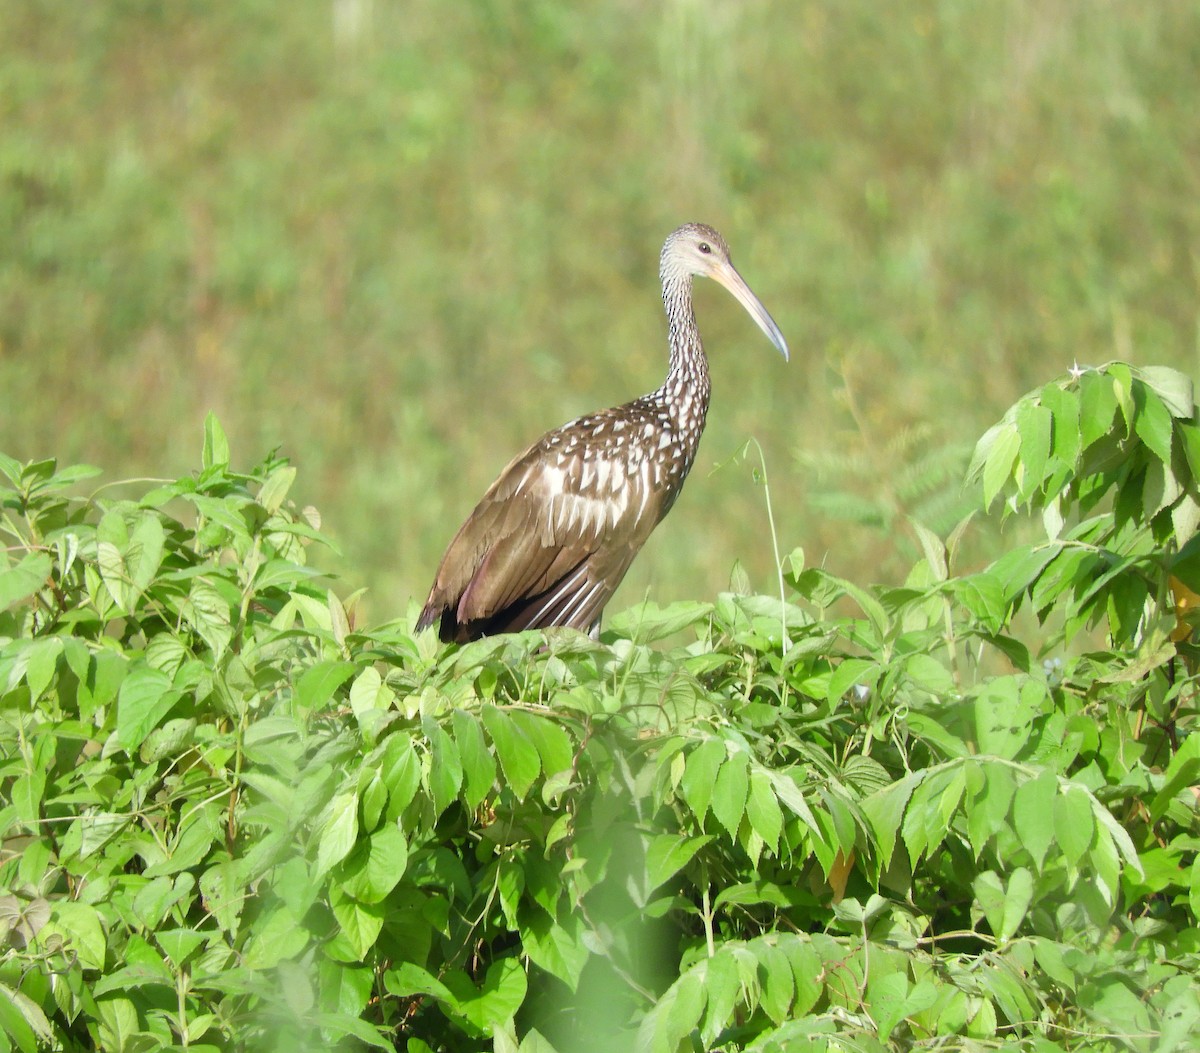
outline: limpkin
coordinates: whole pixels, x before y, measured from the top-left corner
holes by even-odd
[[[710,396],[708,365],[697,328],[692,301],[692,276],[712,277],[734,295],[787,360],[788,348],[778,326],[732,265],[728,245],[715,229],[691,222],[668,236],[659,259],[662,293],[669,325],[670,367],[662,387],[631,402],[577,419],[544,435],[503,469],[447,548],[416,627],[438,626],[441,640],[463,642],[496,633],[560,625],[596,632],[601,614],[646,539],[674,504],[693,462],[705,422]]]

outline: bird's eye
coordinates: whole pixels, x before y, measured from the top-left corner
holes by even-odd
[[[712,250],[710,245],[706,242],[700,242],[698,246],[699,251],[703,254],[711,254]]]

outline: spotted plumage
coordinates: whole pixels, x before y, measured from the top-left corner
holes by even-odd
[[[645,540],[674,504],[693,462],[704,426],[710,397],[709,371],[694,317],[691,293],[693,276],[713,277],[736,297],[786,358],[787,346],[772,318],[731,265],[728,246],[715,230],[701,224],[687,224],[669,235],[660,258],[660,275],[669,327],[670,362],[667,378],[659,389],[625,404],[582,417],[544,435],[505,467],[447,548],[417,627],[437,626],[442,640],[463,642],[494,633],[560,625],[592,630]]]

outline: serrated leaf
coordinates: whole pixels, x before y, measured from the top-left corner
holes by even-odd
[[[1034,889],[1034,880],[1031,871],[1024,867],[1017,867],[1008,876],[1008,881],[1005,889],[1000,930],[995,934],[1001,942],[1006,942],[1014,936],[1027,913],[1032,900]]]
[[[523,800],[542,770],[540,755],[534,745],[506,713],[491,705],[485,705],[481,711],[482,720],[491,738],[508,786],[518,798]]]
[[[121,747],[131,752],[137,748],[181,698],[181,693],[173,688],[171,678],[161,671],[139,664],[132,667],[121,683],[118,693],[117,736]]]
[[[560,980],[573,991],[577,989],[580,977],[591,955],[587,945],[579,916],[568,915],[564,924],[552,919],[541,910],[526,911],[528,923],[519,926],[523,950],[535,964]]]
[[[1015,786],[1011,770],[1003,764],[991,763],[981,766],[984,777],[982,786],[970,791],[967,808],[968,834],[973,851],[978,859],[989,840],[1009,827],[1009,812],[1015,791]]]
[[[1080,449],[1080,434],[1079,419],[1080,407],[1079,398],[1075,391],[1061,386],[1057,381],[1044,387],[1041,393],[1042,404],[1052,413],[1052,454],[1057,461],[1068,468],[1074,468]]]
[[[358,832],[357,804],[358,798],[356,793],[348,791],[337,794],[328,804],[325,811],[319,840],[316,867],[317,875],[323,875],[344,858],[354,846]]]
[[[994,871],[986,871],[977,875],[972,883],[975,899],[993,934],[998,934],[1002,928],[1005,896],[1005,890],[999,877]]]
[[[914,686],[936,697],[945,697],[954,691],[954,682],[950,673],[943,664],[929,655],[917,653],[905,660],[903,666],[906,677]]]
[[[165,542],[165,533],[163,525],[157,513],[146,510],[139,519],[131,534],[124,556],[133,586],[139,594],[145,591],[156,575],[161,565]]]
[[[646,851],[645,861],[646,873],[646,887],[651,890],[658,888],[686,866],[699,850],[712,841],[712,837],[708,835],[690,837],[680,834],[659,834],[652,837]]]
[[[341,894],[333,894],[331,898],[331,908],[343,936],[358,959],[364,959],[373,948],[380,935],[387,912],[386,903],[368,904]]]
[[[343,661],[322,661],[306,669],[300,677],[296,687],[296,703],[306,710],[314,710],[324,706],[333,696],[336,690],[357,671],[354,663]]]
[[[826,691],[826,697],[831,706],[837,706],[852,688],[871,689],[877,683],[881,670],[878,663],[867,659],[850,657],[842,660],[830,677]]]
[[[424,774],[433,802],[435,812],[440,815],[458,796],[463,778],[463,768],[456,744],[447,732],[429,715],[422,718],[422,726],[430,746],[430,753]]]
[[[1054,824],[1057,845],[1070,865],[1077,865],[1091,844],[1095,827],[1091,799],[1085,792],[1068,787],[1066,791],[1056,795],[1054,803]]]
[[[1182,419],[1191,419],[1195,411],[1193,382],[1189,376],[1173,368],[1162,366],[1142,366],[1135,370],[1136,375],[1151,388],[1174,417]]]
[[[206,416],[204,428],[204,439],[202,451],[202,467],[206,470],[218,467],[228,467],[230,460],[230,455],[228,441],[221,425],[215,414],[211,412]]]
[[[794,979],[787,957],[780,948],[765,940],[758,942],[761,982],[761,1008],[774,1023],[781,1024],[788,1018],[795,992]]]
[[[680,786],[684,800],[692,810],[698,824],[702,824],[709,808],[718,771],[726,756],[725,741],[709,737],[687,755],[685,770]]]
[[[1136,410],[1134,425],[1136,433],[1155,456],[1166,465],[1170,466],[1173,429],[1173,421],[1170,413],[1158,397],[1146,385],[1138,384],[1134,390]]]
[[[52,564],[51,556],[43,552],[35,552],[26,554],[16,566],[0,571],[0,611],[6,610],[40,591],[46,584],[51,572]]]
[[[921,545],[926,563],[932,572],[935,581],[945,581],[948,575],[947,554],[947,546],[937,534],[913,517],[909,515],[908,520],[910,525],[916,534]]]
[[[1089,372],[1080,377],[1080,433],[1082,446],[1085,450],[1098,439],[1112,432],[1117,406],[1117,402],[1110,379],[1097,372]]]
[[[736,752],[721,765],[714,785],[711,805],[714,816],[735,841],[746,807],[749,786],[748,757],[744,752]]]
[[[746,804],[746,815],[753,830],[761,837],[764,844],[774,852],[778,852],[780,835],[783,827],[783,814],[775,795],[770,779],[765,770],[755,769],[750,772],[749,791]]]
[[[1035,778],[1027,781],[1018,787],[1014,796],[1012,810],[1014,827],[1023,846],[1030,856],[1035,867],[1040,870],[1045,859],[1046,853],[1054,838],[1054,801],[1057,790],[1057,780],[1053,772],[1045,770]]]
[[[375,904],[382,902],[403,876],[408,863],[408,846],[403,834],[395,823],[388,823],[378,829],[367,838],[358,842],[349,856],[345,859],[342,870],[342,887],[346,893],[362,903]]]
[[[1012,477],[1013,468],[1020,448],[1020,436],[1014,424],[1008,423],[1001,427],[984,463],[982,473],[983,497],[983,508],[988,509]]]
[[[541,759],[542,769],[547,777],[572,768],[574,748],[568,735],[559,724],[547,716],[516,710],[510,716],[516,726],[535,747]]]
[[[281,506],[296,477],[297,469],[289,465],[281,465],[272,471],[260,489],[257,500],[260,505],[269,513],[276,513]]]
[[[50,919],[38,934],[38,940],[44,944],[53,935],[60,936],[83,968],[91,970],[102,970],[106,964],[107,941],[97,908],[89,904],[72,901],[60,901],[53,904]]]
[[[1020,442],[1019,489],[1022,500],[1029,501],[1037,494],[1043,481],[1051,450],[1052,425],[1053,419],[1051,412],[1044,406],[1030,398],[1019,402],[1016,420]]]
[[[867,993],[867,1002],[871,1017],[875,1023],[880,1042],[886,1043],[897,1025],[906,1015],[906,1000],[909,989],[908,979],[903,972],[898,971],[889,973],[877,979],[873,975]]]
[[[456,709],[452,717],[454,735],[462,764],[464,776],[463,794],[465,803],[472,810],[478,807],[493,789],[496,775],[496,761],[488,748],[479,720],[473,715],[462,709]]]
[[[879,851],[881,868],[890,866],[897,838],[901,830],[904,814],[913,793],[922,778],[921,774],[915,773],[864,799],[862,807],[871,825]]]

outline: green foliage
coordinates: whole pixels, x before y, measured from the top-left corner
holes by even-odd
[[[1200,243],[1200,122],[1194,120],[1200,4],[1108,0],[1099,19],[1092,4],[993,0],[989,4],[681,0],[652,4],[344,0],[298,3],[5,0],[0,18],[0,450],[104,464],[108,477],[185,474],[194,464],[194,434],[213,408],[242,452],[284,447],[302,469],[303,489],[347,554],[339,572],[369,585],[370,618],[382,621],[424,587],[452,532],[508,459],[550,426],[657,386],[665,366],[665,329],[655,279],[660,240],[683,220],[711,221],[731,240],[739,266],[781,325],[795,358],[784,367],[731,299],[701,284],[697,312],[713,364],[714,402],[696,469],[662,534],[634,567],[619,603],[709,595],[723,585],[736,556],[757,588],[770,592],[775,571],[754,486],[708,469],[757,435],[770,465],[778,520],[850,579],[900,581],[916,553],[897,532],[857,527],[845,519],[902,510],[939,529],[949,509],[942,446],[968,445],[1020,393],[1083,356],[1134,358],[1192,370],[1196,357],[1195,247]],[[839,388],[848,369],[875,454],[845,435]],[[839,477],[813,485],[795,450],[817,451]],[[931,430],[934,441],[892,451],[893,440]]]
[[[1184,568],[1172,510],[1195,491],[1185,445],[1197,416],[1179,375],[1112,365],[1094,372],[1114,394],[1107,432],[1085,414],[1054,413],[1081,378],[1066,378],[1028,396],[982,442],[974,464],[990,498],[1059,509],[1056,535],[971,574],[954,570],[961,529],[946,540],[914,524],[923,554],[902,586],[867,588],[789,557],[786,597],[735,596],[620,612],[599,643],[567,630],[510,635],[444,649],[405,619],[366,629],[306,561],[327,540],[287,499],[296,472],[277,457],[238,473],[220,425],[208,419],[200,471],[173,482],[113,486],[72,497],[96,470],[0,458],[0,845],[0,1050],[392,1049],[458,1051],[961,1049],[1183,1051],[1200,1025],[1200,887],[1194,651],[1185,619],[1152,662],[1116,600],[1121,573],[1160,577]],[[1105,623],[1106,648],[1074,655],[1021,641],[1012,615],[1029,596],[1040,616]],[[1123,569],[1101,584],[1064,559],[1072,542]],[[1170,505],[1144,499],[1155,459],[1179,489]],[[1137,502],[1103,504],[1103,490],[1135,486]]]

